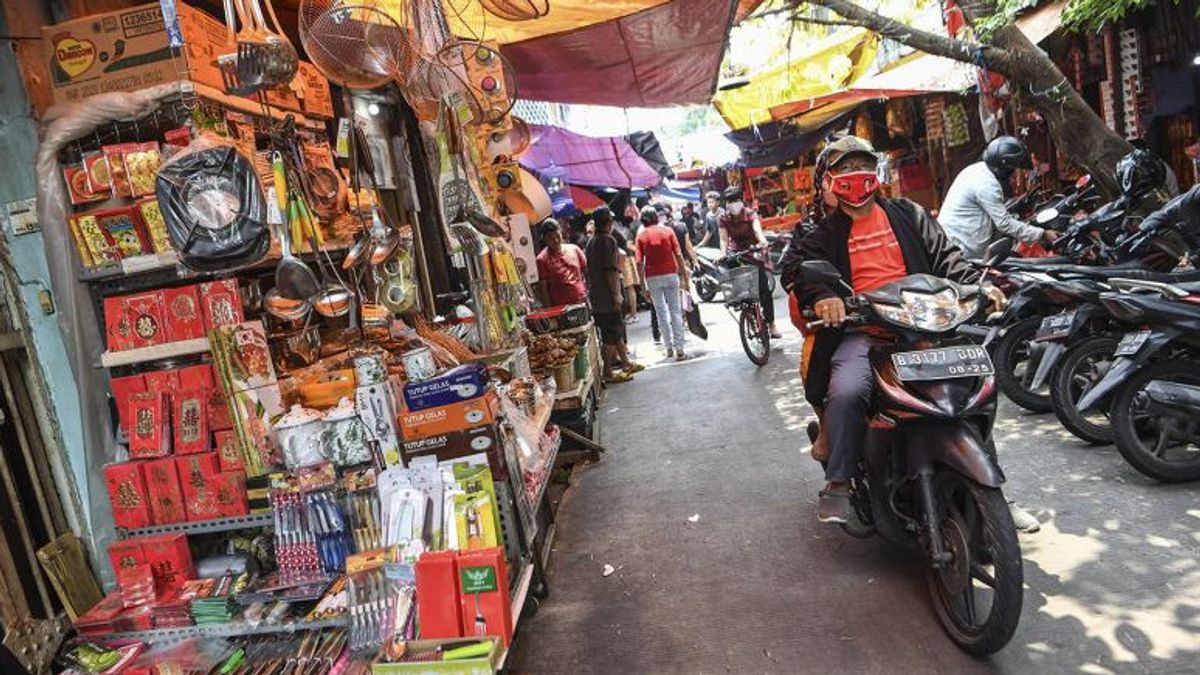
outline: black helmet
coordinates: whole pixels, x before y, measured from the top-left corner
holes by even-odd
[[[645,224],[655,224],[659,222],[659,214],[654,206],[646,205],[640,211],[640,221]]]
[[[743,189],[739,186],[729,186],[722,192],[723,200],[727,202],[732,201],[741,201],[743,198]]]
[[[1127,198],[1137,198],[1163,186],[1166,176],[1166,171],[1163,162],[1151,152],[1138,149],[1128,154],[1118,161],[1115,174],[1123,195]]]
[[[1011,136],[1000,136],[990,141],[983,154],[983,160],[996,176],[1005,180],[1016,168],[1032,169],[1032,159],[1027,149],[1021,141]]]

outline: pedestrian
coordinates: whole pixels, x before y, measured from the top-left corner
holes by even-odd
[[[710,191],[705,194],[706,209],[702,217],[704,228],[704,233],[700,241],[694,247],[699,248],[707,246],[715,247],[719,240],[719,222],[725,211],[721,206],[721,198],[719,193],[715,191]]]
[[[541,225],[542,236],[545,247],[537,256],[540,298],[544,307],[586,303],[588,296],[586,281],[587,269],[585,256],[582,250],[576,245],[564,242],[562,228],[554,218],[547,218]]]
[[[693,246],[699,246],[704,236],[705,231],[703,225],[703,220],[696,211],[695,206],[690,202],[684,204],[681,210],[681,220],[687,231],[689,239]]]
[[[587,261],[589,294],[594,321],[601,335],[603,351],[604,381],[610,383],[621,383],[629,381],[634,373],[641,371],[644,367],[632,361],[628,355],[626,331],[622,310],[624,295],[621,277],[618,241],[612,236],[612,212],[606,207],[599,207],[593,214],[594,236],[588,241],[585,251]]]
[[[766,248],[767,244],[760,220],[755,212],[744,205],[741,187],[730,187],[725,190],[726,209],[719,219],[721,249],[725,255],[747,251],[757,247]],[[759,297],[764,319],[768,322],[770,336],[777,339],[782,337],[776,327],[773,294],[769,282],[765,262],[758,263],[758,279]]]
[[[670,228],[660,224],[658,212],[652,207],[644,207],[640,216],[643,226],[636,240],[637,258],[658,317],[662,319],[660,327],[668,358],[673,357],[680,361],[686,360],[684,326],[680,290],[688,285],[688,273],[676,236]]]

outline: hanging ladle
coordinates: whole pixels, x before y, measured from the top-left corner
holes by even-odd
[[[362,171],[368,175],[375,198],[375,203],[372,208],[372,224],[369,232],[371,243],[369,250],[369,260],[371,265],[378,266],[391,257],[398,247],[401,238],[398,230],[391,222],[387,211],[379,204],[380,194],[375,174],[376,169],[365,134],[359,126],[354,124],[352,128],[358,163]]]
[[[312,269],[292,253],[291,244],[291,232],[299,217],[298,204],[288,196],[283,160],[280,152],[275,152],[272,157],[274,180],[278,203],[282,212],[286,214],[286,224],[280,228],[281,258],[276,268],[275,277],[275,286],[280,296],[293,300],[308,301],[320,291],[320,284]]]

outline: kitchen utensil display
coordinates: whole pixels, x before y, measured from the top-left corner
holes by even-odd
[[[351,89],[374,89],[393,79],[403,80],[416,62],[417,55],[406,33],[393,17],[376,6],[373,0],[344,1],[340,0],[302,0],[299,10],[299,24],[301,40],[310,59],[326,78]]]
[[[204,272],[226,272],[257,262],[268,253],[270,245],[270,234],[266,219],[266,206],[258,176],[252,163],[231,144],[218,141],[198,140],[188,149],[178,153],[160,167],[156,183],[156,193],[168,234],[182,264],[192,270]]]
[[[296,75],[299,61],[297,52],[283,32],[270,0],[266,0],[268,12],[274,28],[267,25],[259,0],[223,0],[229,42],[236,42],[236,53],[218,56],[218,66],[221,70],[224,86],[229,93],[246,96],[267,88],[273,88],[289,84]],[[234,12],[242,28],[234,34]]]
[[[281,257],[275,272],[275,288],[282,297],[289,299],[307,301],[315,296],[321,290],[320,283],[312,269],[291,252],[291,232],[295,221],[298,217],[294,200],[289,205],[289,225],[280,228]]]

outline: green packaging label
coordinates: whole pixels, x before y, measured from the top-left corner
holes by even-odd
[[[495,568],[490,566],[466,567],[460,569],[461,592],[466,594],[494,592],[498,590]]]

